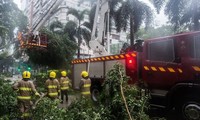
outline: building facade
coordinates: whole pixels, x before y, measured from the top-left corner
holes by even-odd
[[[59,21],[65,25],[68,21],[73,21],[78,22],[78,20],[72,15],[68,15],[67,13],[70,7],[81,11],[86,9],[90,10],[91,9],[91,5],[90,2],[85,2],[81,3],[80,0],[21,0],[21,4],[22,8],[21,8],[24,12],[27,17],[28,17],[29,23],[29,28],[30,30],[34,30],[36,25],[37,26],[40,23],[41,26],[48,26],[53,22],[58,20]],[[110,36],[110,43],[111,47],[110,53],[113,54],[119,53],[120,50],[123,42],[126,41],[126,34],[124,33],[116,33],[115,29],[114,31],[113,29]],[[86,43],[84,43],[80,46],[81,48],[81,57],[84,58],[92,56],[92,51],[87,47]],[[50,14],[46,14],[55,6],[56,8]],[[85,21],[88,21],[88,17],[86,14],[84,22]],[[44,21],[43,18],[45,18],[45,17],[49,18]],[[56,1],[61,1],[58,3],[56,3]],[[41,22],[44,22],[42,25]],[[55,5],[58,4],[58,6]],[[39,25],[38,29],[40,27]]]

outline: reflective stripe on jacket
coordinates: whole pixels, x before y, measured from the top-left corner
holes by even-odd
[[[30,100],[31,98],[31,96],[17,96],[18,99],[23,100]]]
[[[69,79],[68,77],[61,77],[59,82],[60,82],[61,91],[62,90],[68,90],[69,88],[69,82],[70,84]]]
[[[32,93],[36,93],[37,92],[33,83],[29,81],[21,80],[19,81],[13,85],[13,88],[17,90],[18,96],[17,95],[18,100],[22,101],[26,101],[29,100],[27,101],[31,100]]]
[[[48,79],[45,84],[47,91],[48,96],[53,98],[57,98],[58,96],[59,90],[60,92],[60,87],[59,83],[57,79],[53,79],[53,80]]]
[[[83,95],[90,95],[90,93],[91,81],[88,77],[88,79],[81,79],[80,86],[82,96]]]

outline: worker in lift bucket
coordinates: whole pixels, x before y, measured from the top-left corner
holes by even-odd
[[[41,95],[37,92],[33,83],[29,81],[31,76],[31,73],[28,71],[24,71],[22,75],[22,77],[23,79],[17,82],[13,85],[13,89],[17,91],[18,95],[17,97],[19,109],[21,113],[21,115],[20,119],[26,120],[31,119],[30,112],[31,107],[33,103],[32,103],[31,99],[32,95],[33,92],[36,96],[40,96]]]
[[[80,86],[79,86],[81,91],[81,95],[84,97],[91,97],[90,89],[91,85],[91,80],[90,80],[88,72],[84,71],[82,71],[81,76],[82,78],[80,82]]]

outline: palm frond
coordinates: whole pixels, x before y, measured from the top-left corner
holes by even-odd
[[[92,31],[93,24],[92,24],[89,22],[84,22],[82,25],[86,27],[90,30]]]
[[[67,33],[68,33],[68,34],[71,39],[76,35],[77,31],[77,25],[74,21],[71,21],[67,22],[64,28],[64,32]]]
[[[140,4],[142,5],[140,6],[144,9],[142,9],[144,13],[143,15],[144,17],[145,28],[148,29],[146,28],[150,27],[151,23],[153,19],[153,15],[152,10],[149,6],[142,2]]]
[[[72,15],[78,19],[79,17],[79,11],[73,8],[70,8],[67,13],[68,15],[71,14]]]
[[[159,13],[161,8],[162,8],[164,4],[166,1],[167,0],[150,0],[150,1],[154,6],[156,9],[157,13]]]
[[[84,16],[87,15],[88,15],[89,11],[86,9],[84,10],[79,12],[79,16],[78,20],[82,21],[83,19],[84,21]]]
[[[165,14],[169,16],[168,17],[170,21],[174,26],[174,30],[177,30],[180,25],[180,20],[184,10],[186,3],[187,5],[188,0],[169,0],[166,5],[165,10]]]
[[[55,29],[60,28],[58,29],[63,29],[63,24],[59,21],[55,21],[50,24],[50,29],[51,31],[55,31]]]
[[[120,32],[122,30],[126,31],[128,24],[128,23],[130,16],[130,12],[131,14],[130,9],[130,4],[128,2],[124,2],[122,5],[115,13],[114,19],[117,32]]]
[[[85,41],[88,47],[89,47],[89,42],[91,38],[91,33],[88,29],[84,28],[81,28],[81,34]]]

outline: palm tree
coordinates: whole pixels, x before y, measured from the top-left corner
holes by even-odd
[[[87,28],[86,27],[83,23],[85,14],[87,13],[87,10],[79,11],[75,9],[69,9],[68,14],[70,14],[74,16],[77,20],[77,22],[71,21],[69,21],[66,25],[64,29],[65,32],[69,33],[69,36],[75,38],[73,39],[77,38],[78,40],[78,47],[79,47],[78,49],[77,58],[80,58],[80,46],[82,42],[83,38],[87,44],[88,45],[90,38],[91,34],[90,36],[91,31]]]
[[[120,32],[122,30],[126,31],[128,27],[129,28],[130,26],[130,42],[132,46],[134,43],[134,34],[138,31],[140,26],[141,26],[144,21],[146,29],[149,26],[152,19],[152,15],[151,8],[149,6],[142,2],[138,0],[127,0],[122,2],[121,1],[121,5],[115,13],[115,22],[117,31]]]
[[[50,31],[54,32],[55,33],[62,34],[63,32],[63,24],[59,21],[57,21],[59,20],[52,22],[49,27]]]
[[[178,30],[181,26],[185,26],[185,27],[190,29],[191,30],[199,30],[200,28],[200,1],[198,0],[164,0],[153,0],[153,3],[156,8],[157,8],[158,12],[162,6],[166,3],[165,10],[165,14],[168,15],[170,21],[174,27],[174,31]]]
[[[96,5],[94,5],[89,12],[88,17],[89,15],[89,21],[84,22],[83,25],[89,29],[91,31],[92,31],[94,20],[95,15]]]

